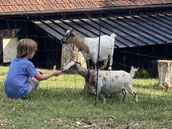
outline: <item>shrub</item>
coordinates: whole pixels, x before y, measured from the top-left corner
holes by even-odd
[[[139,70],[141,71],[137,71],[135,77],[138,78],[149,78],[149,72],[148,74],[147,70],[143,69]]]

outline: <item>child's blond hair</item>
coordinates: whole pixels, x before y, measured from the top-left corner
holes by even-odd
[[[22,58],[29,54],[30,54],[35,51],[37,50],[37,44],[34,40],[25,38],[24,39],[20,39],[18,42],[17,49],[17,56],[18,58]]]

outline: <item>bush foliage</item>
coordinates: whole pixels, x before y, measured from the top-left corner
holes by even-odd
[[[146,79],[144,78],[149,78],[149,72],[148,74],[147,70],[143,69],[139,70],[141,71],[137,71],[135,77],[137,78],[141,78]]]

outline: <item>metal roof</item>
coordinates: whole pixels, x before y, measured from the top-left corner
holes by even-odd
[[[99,36],[99,31],[101,27],[101,35],[105,35],[105,34],[109,35],[113,32],[117,34],[115,45],[116,46],[113,47],[118,48],[141,46],[159,44],[163,44],[172,43],[172,13],[167,13],[165,14],[150,14],[144,15],[122,16],[116,16],[110,15],[102,17],[100,23],[100,19],[96,18],[74,18],[64,20],[60,19],[52,19],[36,21],[31,21],[59,40],[64,36],[66,30],[72,28],[73,28],[75,32],[83,38],[86,37],[95,37]]]
[[[37,14],[56,13],[74,11],[74,12],[83,11],[92,11],[96,9],[109,9],[107,8],[113,9],[111,8],[117,9],[122,7],[137,8],[142,8],[146,7],[147,8],[156,7],[160,8],[165,7],[171,7],[172,5],[172,0],[0,0],[0,15],[13,15],[32,14],[36,13]]]

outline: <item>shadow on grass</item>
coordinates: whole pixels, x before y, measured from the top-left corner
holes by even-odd
[[[71,101],[75,103],[83,102],[84,100],[84,103],[88,104],[92,103],[93,105],[96,101],[95,100],[95,96],[93,96],[85,97],[84,94],[83,89],[77,88],[56,88],[52,87],[50,88],[46,87],[44,88],[40,87],[34,91],[28,97],[29,99],[27,100],[36,101],[53,101],[51,102],[60,101],[69,102]],[[141,104],[152,104],[157,105],[162,104],[167,105],[165,104],[170,103],[172,96],[172,92],[170,91],[164,91],[161,87],[160,89],[158,84],[155,84],[150,86],[140,85],[134,85],[135,88],[137,88],[136,90],[139,101],[138,103]],[[122,93],[116,93],[109,97],[105,97],[107,98],[107,103],[112,104],[117,104],[122,103],[122,99],[123,97]],[[128,93],[126,101],[126,103],[133,103],[134,101],[134,99],[132,95]],[[100,96],[98,102],[98,103],[103,104],[103,103]],[[155,91],[159,92],[159,90],[162,94],[155,93]],[[3,96],[6,94],[4,93],[0,95]],[[3,88],[0,89],[3,90]]]
[[[82,99],[84,100],[85,98],[85,100],[90,99],[94,99],[94,96],[86,97],[84,96],[83,89],[69,88],[39,88],[29,95],[29,99],[34,99],[34,100],[38,98],[39,99],[48,101],[47,100],[49,99],[50,101],[55,100],[53,101],[59,100],[57,101],[61,100],[65,101],[76,100],[76,101]]]
[[[83,89],[71,88],[40,88],[36,90],[31,94],[29,95],[29,99],[34,100],[41,99],[39,100],[52,101],[79,101],[75,103],[77,103],[83,101],[85,101],[85,103],[89,103],[95,104],[96,102],[102,105],[103,105],[103,101],[99,95],[99,101],[96,101],[96,97],[95,95],[91,95],[87,97],[85,96],[84,95],[84,91]],[[109,96],[106,96],[106,102],[110,104],[124,103],[122,101],[123,96],[122,93],[116,93]],[[131,94],[128,94],[128,98],[126,100],[126,104],[129,100],[131,103],[135,102],[135,100]]]
[[[154,90],[163,90],[163,88],[157,83],[156,83],[152,85],[147,85],[137,84],[139,85],[135,84],[132,86],[139,89],[140,88]]]

